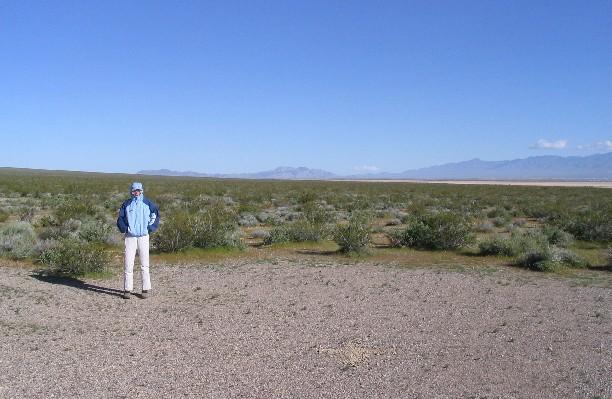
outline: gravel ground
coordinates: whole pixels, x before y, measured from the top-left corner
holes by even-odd
[[[0,398],[178,398],[183,397],[242,398],[612,398],[612,289],[575,286],[564,280],[510,269],[482,273],[362,264],[348,265],[286,259],[247,264],[164,266],[152,268],[154,291],[152,298],[124,300],[119,297],[120,279],[82,282],[38,277],[25,268],[0,267]]]

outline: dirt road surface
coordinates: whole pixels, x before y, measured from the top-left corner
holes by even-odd
[[[509,269],[484,273],[370,264],[351,264],[283,259],[255,263],[177,266],[161,266],[151,269],[155,293],[150,299],[120,299],[120,279],[80,282],[37,276],[24,267],[0,267],[0,398],[482,398],[612,398],[612,289],[579,286],[563,279]]]

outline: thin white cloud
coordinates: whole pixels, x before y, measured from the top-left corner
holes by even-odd
[[[603,140],[605,141],[600,141],[592,144],[580,145],[576,147],[580,150],[605,150],[607,151],[612,150],[612,140]]]
[[[529,148],[536,149],[547,149],[558,150],[565,149],[567,148],[568,140],[562,139],[563,140],[550,141],[543,139],[539,139],[536,143]]]
[[[364,172],[376,172],[380,170],[378,167],[369,165],[363,165],[361,166],[356,166],[355,165],[354,170]]]

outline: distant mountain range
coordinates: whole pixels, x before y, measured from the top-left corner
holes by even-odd
[[[226,174],[211,174],[191,172],[179,172],[166,169],[156,170],[142,170],[137,173],[148,175],[205,177],[224,178],[259,179],[318,180],[343,179],[385,179],[394,180],[403,179],[426,180],[608,180],[612,180],[612,152],[581,157],[577,156],[564,157],[558,156],[539,156],[503,161],[485,161],[478,159],[455,163],[451,163],[406,171],[398,173],[378,173],[347,175],[339,175],[320,169],[312,169],[304,167],[279,167],[273,170],[254,173]]]
[[[295,180],[324,180],[341,178],[341,176],[335,174],[321,169],[312,169],[304,167],[279,167],[273,170],[251,173],[227,174],[210,174],[187,171],[175,171],[166,169],[154,170],[144,170],[137,172],[139,174],[165,176],[179,176],[202,177],[225,178],[252,179],[272,179]]]

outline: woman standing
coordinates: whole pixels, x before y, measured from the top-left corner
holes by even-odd
[[[123,295],[123,299],[130,299],[133,293],[133,270],[136,252],[138,252],[141,265],[142,287],[142,297],[147,298],[151,290],[151,283],[149,269],[149,233],[153,232],[158,228],[160,219],[158,207],[151,201],[143,196],[143,185],[139,182],[133,182],[130,188],[131,198],[122,203],[117,221],[117,226],[120,232],[125,234],[124,290]]]

